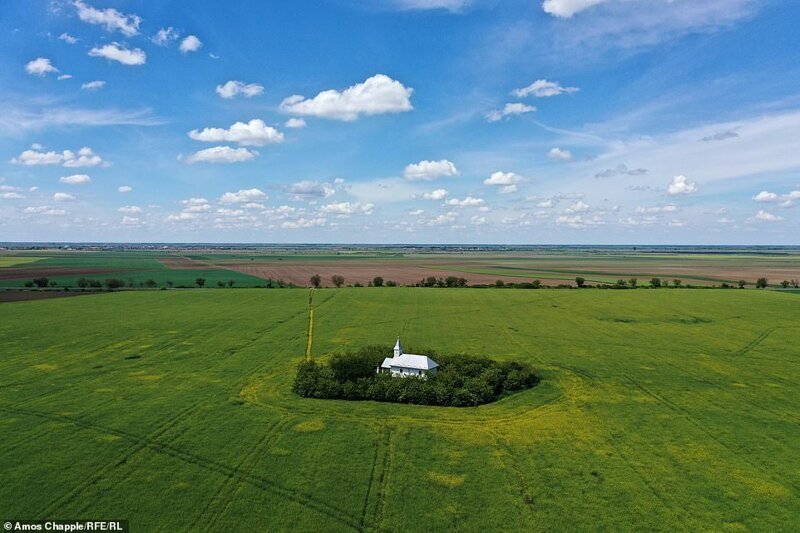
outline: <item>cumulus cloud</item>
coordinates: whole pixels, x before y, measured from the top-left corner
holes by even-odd
[[[129,186],[125,185],[118,187],[118,192],[121,193],[128,193],[133,191],[133,188]]]
[[[179,37],[179,33],[171,27],[166,28],[162,28],[152,37],[151,41],[156,44],[160,46],[165,46],[171,42],[177,40]]]
[[[677,205],[672,204],[666,204],[668,205],[656,206],[649,206],[647,207],[637,206],[634,213],[641,214],[664,213],[676,212],[678,209]]]
[[[795,201],[800,200],[800,190],[793,190],[788,193],[779,195],[779,194],[773,192],[763,191],[760,192],[752,198],[755,201],[761,203],[776,203],[780,202],[779,206],[787,208],[793,206]]]
[[[487,221],[485,217],[477,215],[473,215],[470,220],[470,223],[474,225],[483,225],[487,223]]]
[[[133,205],[128,205],[119,208],[118,211],[124,213],[130,214],[134,214],[142,212],[142,211],[141,207]]]
[[[77,38],[65,32],[58,37],[58,39],[63,41],[69,44],[76,44],[78,40]]]
[[[555,147],[549,150],[547,155],[550,159],[563,162],[571,161],[573,158],[573,154],[569,150],[565,150]]]
[[[404,177],[408,180],[424,180],[428,181],[433,180],[439,177],[450,176],[457,176],[459,172],[454,164],[450,160],[442,159],[443,160],[433,161],[423,160],[417,163],[407,165],[404,170]]]
[[[227,129],[221,128],[205,128],[200,131],[196,129],[188,132],[189,137],[195,140],[206,142],[233,142],[237,143],[241,146],[262,146],[268,144],[279,143],[284,140],[284,134],[272,127],[267,125],[262,119],[252,119],[248,123],[236,122]]]
[[[547,13],[555,17],[562,18],[570,18],[577,14],[594,6],[605,2],[608,0],[544,0],[542,4],[542,9]]]
[[[301,118],[296,118],[294,117],[289,119],[285,123],[285,127],[294,129],[305,128],[307,124],[305,120]]]
[[[633,176],[643,175],[647,173],[647,169],[643,168],[630,169],[624,164],[620,164],[615,167],[604,170],[595,174],[595,178],[605,178],[614,177],[622,175]]]
[[[203,44],[199,38],[194,35],[189,35],[183,39],[180,44],[179,47],[180,52],[184,54],[191,52],[195,52],[201,48]]]
[[[256,188],[252,188],[250,189],[243,189],[236,192],[227,192],[220,197],[220,202],[225,204],[236,203],[243,203],[264,200],[269,197],[262,191]]]
[[[87,147],[83,147],[76,153],[70,150],[65,150],[61,152],[51,151],[43,152],[40,147],[23,151],[19,156],[11,160],[12,163],[30,166],[49,165],[61,165],[72,168],[83,167],[91,167],[99,165],[103,163],[102,158],[93,152],[91,148]]]
[[[137,225],[141,223],[140,219],[136,217],[124,216],[123,217],[120,223],[123,225]]]
[[[280,106],[281,110],[290,114],[346,121],[353,121],[364,115],[371,115],[406,112],[413,109],[410,99],[413,89],[406,87],[401,83],[383,74],[377,74],[360,83],[356,84],[341,91],[331,89],[321,92],[310,100],[300,95],[294,95],[284,99]]]
[[[196,213],[186,212],[182,212],[177,214],[172,214],[167,217],[167,221],[172,222],[183,222],[195,220],[199,217]]]
[[[73,78],[73,76],[69,74],[62,74],[57,77],[58,82],[59,81],[61,81],[71,79]]]
[[[522,103],[506,103],[502,110],[493,110],[486,114],[486,117],[489,122],[496,122],[509,117],[534,112],[538,109],[534,106],[529,105]]]
[[[184,158],[184,161],[189,164],[200,163],[233,163],[250,161],[258,155],[258,152],[244,148],[233,148],[226,146],[218,146],[198,151]]]
[[[140,17],[136,15],[126,15],[113,8],[97,9],[80,0],[75,0],[74,5],[77,9],[78,15],[81,21],[91,24],[103,26],[108,32],[119,31],[125,36],[130,37],[138,34],[141,21]]]
[[[71,185],[81,185],[91,183],[91,177],[85,174],[72,174],[74,175],[63,176],[59,178],[59,182]]]
[[[490,186],[495,186],[499,187],[498,192],[505,194],[516,192],[518,188],[518,184],[525,180],[523,177],[513,172],[503,172],[499,171],[493,173],[490,177],[484,180],[483,184]]]
[[[26,72],[31,75],[44,76],[50,73],[55,73],[59,72],[59,69],[52,65],[50,59],[42,57],[38,57],[25,65]]]
[[[427,192],[422,195],[423,199],[430,200],[442,200],[448,196],[449,192],[445,189],[440,188],[430,192]]]
[[[760,209],[755,215],[747,220],[758,222],[775,222],[783,220],[783,217],[778,216]]]
[[[581,200],[578,200],[569,207],[563,212],[568,213],[579,213],[588,211],[591,206]]]
[[[766,191],[762,191],[754,196],[753,200],[757,202],[775,202],[779,200],[779,196],[775,193]]]
[[[102,80],[95,80],[90,82],[84,83],[81,85],[81,89],[86,90],[97,90],[105,86],[106,82]]]
[[[307,228],[324,226],[326,223],[326,218],[321,217],[315,218],[306,218],[302,217],[293,221],[286,221],[281,224],[281,228],[286,229],[290,229]]]
[[[73,201],[76,199],[73,195],[65,193],[58,192],[53,195],[53,200],[56,201],[60,202],[65,201]]]
[[[511,94],[519,98],[524,98],[532,95],[538,98],[550,97],[562,94],[571,94],[579,91],[578,87],[563,87],[559,82],[549,81],[545,79],[540,79],[525,87],[516,89]]]
[[[668,185],[667,192],[670,195],[684,195],[691,194],[697,191],[696,183],[687,181],[688,180],[684,175],[674,176],[672,182]]]
[[[100,47],[95,47],[90,50],[88,54],[93,57],[101,57],[109,60],[116,61],[124,65],[131,66],[145,65],[147,56],[145,52],[139,48],[130,49],[120,43],[114,42]]]
[[[296,199],[303,199],[326,198],[333,196],[344,183],[343,179],[336,179],[333,184],[309,180],[303,180],[296,182],[284,187],[284,191],[291,195]]]
[[[446,205],[461,207],[475,207],[483,205],[485,203],[484,199],[468,196],[465,198],[460,200],[455,198],[450,199],[446,203]]]
[[[31,206],[25,208],[23,212],[27,214],[36,214],[48,216],[64,216],[68,214],[67,210],[62,209],[58,209],[47,206]]]
[[[23,199],[26,197],[25,196],[17,192],[2,192],[4,193],[0,193],[0,198],[7,199]]]
[[[216,87],[216,93],[221,97],[225,99],[232,99],[239,96],[247,98],[251,98],[263,94],[265,88],[261,85],[256,83],[246,83],[235,80],[230,80]]]
[[[359,213],[370,215],[374,210],[374,203],[364,203],[364,204],[357,202],[353,203],[349,202],[342,202],[340,203],[333,203],[322,206],[319,211],[324,214],[347,216]]]

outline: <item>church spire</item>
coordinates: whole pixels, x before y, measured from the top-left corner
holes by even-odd
[[[403,354],[402,346],[401,345],[400,338],[398,335],[396,343],[394,347],[394,357],[398,357]]]

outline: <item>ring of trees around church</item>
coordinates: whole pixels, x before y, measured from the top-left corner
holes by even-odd
[[[434,354],[429,349],[423,352],[435,357],[439,364],[438,373],[423,378],[411,377],[400,378],[376,371],[386,354],[386,346],[367,346],[354,351],[349,351],[332,355],[326,364],[306,360],[299,365],[293,387],[294,392],[303,397],[326,399],[365,400],[439,406],[470,407],[493,402],[511,393],[531,388],[540,381],[530,365],[514,361],[496,361],[490,358],[467,355],[450,355]]]

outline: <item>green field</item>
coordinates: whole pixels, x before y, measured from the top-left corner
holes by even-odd
[[[800,299],[794,294],[759,291],[537,291],[399,288],[316,290],[313,354],[320,359],[338,348],[384,343],[388,351],[399,334],[407,345],[531,362],[543,376],[541,385],[480,408],[446,408],[297,398],[290,390],[295,368],[305,352],[309,293],[304,290],[215,290],[130,292],[0,305],[0,516],[4,518],[87,517],[130,520],[132,531],[324,531],[373,530],[396,531],[674,530],[795,531],[800,523]]]

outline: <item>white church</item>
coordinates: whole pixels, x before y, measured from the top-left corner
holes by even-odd
[[[424,378],[430,375],[435,375],[439,365],[433,360],[425,355],[421,355],[404,353],[402,347],[399,336],[393,350],[393,357],[389,358],[385,358],[381,366],[375,371],[378,373],[389,373],[394,377],[408,377],[412,376],[417,377]]]

